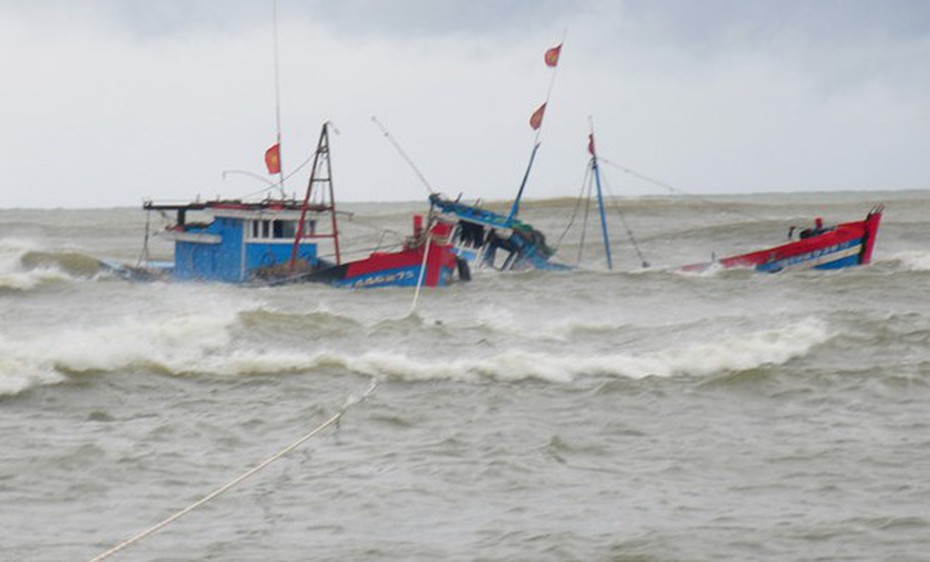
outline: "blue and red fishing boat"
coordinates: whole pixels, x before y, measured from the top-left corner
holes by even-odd
[[[274,284],[301,282],[324,282],[339,286],[365,288],[392,286],[443,286],[449,284],[457,274],[464,280],[470,278],[466,263],[456,259],[451,242],[453,224],[431,214],[427,217],[414,216],[414,232],[397,251],[373,253],[362,259],[343,263],[329,156],[328,126],[324,124],[313,160],[313,167],[304,199],[270,198],[255,202],[232,200],[197,201],[185,204],[157,204],[147,201],[142,208],[164,214],[176,213],[169,225],[159,236],[174,243],[174,260],[166,262],[145,261],[134,267],[115,268],[121,275],[134,278],[168,277],[183,281],[196,280],[235,283]],[[321,255],[320,241],[331,243],[332,253]],[[148,256],[148,227],[143,255]]]
[[[329,267],[319,268],[286,280],[325,282],[340,286],[356,288],[365,288],[389,286],[444,286],[449,284],[457,273],[462,280],[470,280],[470,275],[465,262],[457,258],[452,251],[451,239],[453,224],[437,220],[428,234],[424,231],[422,215],[414,215],[414,234],[409,237],[400,251],[371,253],[367,258]]]
[[[436,192],[429,196],[431,208],[436,210],[442,219],[453,223],[453,250],[460,260],[477,266],[505,270],[548,269],[568,269],[569,267],[551,260],[555,252],[547,243],[545,235],[530,224],[519,219],[514,214],[508,215],[494,212],[477,205],[470,205],[451,200]]]
[[[562,48],[562,43],[545,51],[544,64],[552,70],[546,100],[530,115],[529,124],[535,135],[529,161],[509,213],[498,213],[482,207],[479,203],[469,204],[462,202],[460,197],[453,200],[431,190],[429,198],[431,209],[435,209],[443,219],[453,223],[453,250],[460,259],[475,266],[503,270],[549,269],[554,270],[572,269],[571,267],[552,260],[556,250],[547,244],[545,234],[519,218],[521,202],[540,144],[540,132],[554,81]]]
[[[713,267],[730,268],[738,267],[754,269],[763,272],[776,272],[793,269],[837,269],[870,263],[884,208],[879,205],[870,210],[864,220],[825,226],[821,218],[816,219],[813,227],[801,229],[790,227],[788,236],[790,241],[782,245],[724,258],[683,266],[684,271],[699,272]]]

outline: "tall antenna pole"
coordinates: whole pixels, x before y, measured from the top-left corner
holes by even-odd
[[[274,47],[275,98],[276,122],[276,142],[278,146],[279,172],[279,188],[283,198],[286,194],[284,184],[285,179],[283,172],[284,167],[281,155],[281,125],[279,64],[278,41],[277,10],[277,0],[273,0],[273,25]]]

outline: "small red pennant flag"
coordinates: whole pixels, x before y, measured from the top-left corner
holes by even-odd
[[[560,44],[555,47],[551,48],[546,51],[544,59],[547,66],[552,67],[556,67],[560,56],[560,52],[563,44]]]
[[[588,149],[589,153],[593,156],[595,156],[595,143],[593,134],[589,134],[589,138]]]
[[[546,107],[546,103],[543,103],[532,115],[529,121],[530,126],[535,130],[538,130],[541,126]]]
[[[265,154],[265,161],[269,174],[275,174],[280,173],[281,169],[280,152],[280,144],[278,143],[270,147]]]

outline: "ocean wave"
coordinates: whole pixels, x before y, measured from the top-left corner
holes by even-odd
[[[52,370],[46,369],[27,358],[10,356],[4,353],[0,360],[0,397],[16,395],[33,387],[50,385],[60,383],[67,380],[65,376]]]
[[[236,311],[182,315],[145,322],[131,319],[105,326],[68,328],[23,341],[0,335],[0,355],[4,360],[0,365],[0,394],[16,394],[33,386],[61,382],[68,375],[115,372],[140,369],[175,374],[197,371],[198,367],[229,353],[231,337],[228,329],[238,316]]]
[[[40,249],[34,244],[27,241],[12,239],[0,240],[0,290],[29,291],[45,283],[65,281],[83,278],[90,278],[100,273],[101,268],[99,260],[89,255],[73,251],[50,251]]]
[[[90,255],[74,251],[28,251],[20,259],[22,266],[29,270],[34,269],[49,268],[61,271],[72,277],[92,277],[100,272],[101,268],[100,260]]]
[[[61,382],[67,376],[128,372],[149,372],[177,376],[232,376],[271,375],[317,371],[337,372],[342,371],[388,379],[410,381],[452,380],[471,382],[490,381],[507,382],[538,380],[562,384],[587,376],[604,376],[637,379],[646,377],[701,376],[749,370],[783,363],[806,354],[832,337],[822,322],[811,319],[790,324],[780,328],[744,333],[732,333],[705,341],[669,346],[653,352],[604,354],[513,349],[480,357],[470,355],[451,360],[444,356],[416,356],[389,349],[373,349],[360,354],[338,349],[276,349],[239,336],[237,330],[243,315],[249,323],[268,312],[256,312],[252,309],[182,315],[143,322],[131,320],[98,328],[66,330],[26,342],[0,341],[0,394],[16,394],[32,386]]]
[[[897,269],[906,271],[919,272],[923,272],[930,271],[930,252],[913,250],[898,253],[892,256],[878,260],[881,263],[889,262]]]
[[[533,379],[556,383],[568,383],[579,377],[596,375],[639,379],[647,377],[706,376],[724,372],[738,372],[784,363],[807,354],[814,348],[830,339],[831,335],[821,321],[807,320],[783,328],[744,334],[735,334],[715,340],[673,347],[639,355],[618,353],[601,355],[540,353],[523,350],[512,350],[482,358],[464,358],[451,361],[415,358],[391,352],[369,352],[356,357],[332,353],[315,358],[315,367],[324,364],[371,376],[410,381],[443,380],[479,381],[487,379],[504,382],[513,382]]]
[[[241,311],[237,320],[245,329],[255,332],[272,334],[284,331],[297,331],[319,335],[333,336],[348,333],[358,329],[362,326],[360,322],[353,318],[323,309],[304,313],[288,312],[262,307]]]
[[[16,292],[23,292],[32,290],[43,284],[53,282],[66,281],[74,278],[54,269],[50,269],[42,268],[29,271],[21,271],[0,273],[0,291],[6,290]]]

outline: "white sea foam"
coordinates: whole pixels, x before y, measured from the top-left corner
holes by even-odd
[[[5,273],[0,273],[0,288],[10,289],[22,291],[28,291],[45,282],[66,280],[74,278],[54,267],[40,267],[31,270]]]
[[[477,319],[480,325],[495,332],[502,333],[511,333],[519,327],[515,319],[513,311],[499,307],[489,306],[483,306],[478,310]]]
[[[449,379],[456,380],[476,380],[484,378],[506,381],[537,379],[558,383],[568,382],[581,375],[605,375],[638,379],[650,376],[706,376],[714,373],[740,371],[771,365],[778,365],[805,355],[831,337],[824,324],[816,319],[810,319],[776,329],[724,336],[719,339],[684,345],[639,355],[621,353],[602,355],[554,355],[517,350],[509,351],[482,359],[422,360],[395,353],[371,352],[353,358],[332,354],[328,356],[328,362],[362,374],[409,380]]]
[[[31,361],[22,357],[14,357],[7,354],[5,345],[0,341],[0,350],[4,350],[0,358],[0,396],[9,395],[14,395],[34,387],[62,382],[66,378],[59,374],[42,368]]]
[[[715,373],[741,371],[771,365],[783,364],[792,359],[806,355],[816,346],[826,342],[831,336],[823,322],[812,318],[785,327],[742,334],[730,334],[717,339],[711,339],[640,356],[617,356],[589,359],[587,369],[637,378],[645,376],[669,376],[680,375],[703,376]]]
[[[214,364],[230,353],[231,336],[228,329],[236,319],[236,311],[196,313],[142,322],[128,318],[122,322],[88,329],[65,329],[26,341],[0,340],[0,394],[14,394],[36,385],[60,382],[66,373],[119,371],[136,367],[161,369],[173,373],[201,372],[204,366]]]
[[[699,342],[677,345],[652,352],[599,354],[560,354],[514,349],[488,356],[448,358],[418,357],[387,350],[371,350],[358,355],[340,350],[310,350],[256,349],[234,340],[231,328],[236,325],[240,313],[234,309],[219,312],[192,313],[147,321],[131,320],[91,329],[67,330],[28,342],[0,342],[0,351],[5,359],[0,364],[0,393],[13,394],[35,385],[59,382],[65,373],[107,372],[152,369],[178,375],[199,374],[234,376],[325,370],[343,370],[371,376],[410,381],[445,380],[480,381],[484,380],[515,381],[534,379],[558,383],[567,383],[580,376],[595,375],[633,378],[707,375],[780,364],[804,355],[831,336],[822,322],[812,319],[774,329],[743,333],[732,333]]]
[[[39,281],[29,272],[22,271],[21,258],[31,249],[26,243],[18,240],[10,239],[1,239],[0,244],[0,289],[28,290],[34,287]]]
[[[924,251],[918,251],[907,251],[896,254],[891,259],[898,262],[904,270],[921,272],[924,271],[930,271],[930,252]]]
[[[17,239],[1,239],[0,244],[0,289],[9,289],[21,291],[28,291],[45,282],[62,280],[70,278],[66,273],[56,266],[49,264],[44,264],[36,267],[28,268],[23,266],[23,259],[28,253],[41,250],[35,243],[29,241]]]

